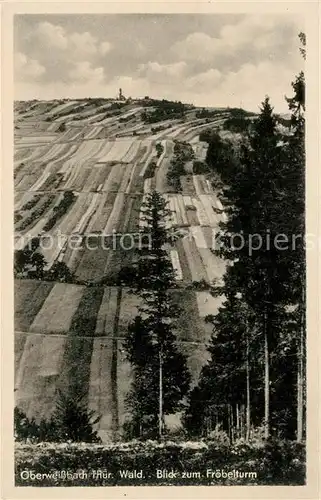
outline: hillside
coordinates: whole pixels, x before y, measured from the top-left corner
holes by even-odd
[[[177,274],[177,289],[172,291],[183,310],[179,323],[178,343],[186,354],[194,384],[207,358],[206,346],[212,330],[204,321],[205,315],[217,313],[220,302],[205,291],[195,291],[195,282],[210,283],[221,278],[225,264],[212,253],[213,235],[224,215],[219,199],[206,175],[193,175],[193,162],[205,160],[207,144],[199,140],[200,132],[207,129],[219,129],[234,111],[227,109],[199,109],[177,103],[147,100],[126,103],[97,99],[86,100],[17,102],[15,106],[15,151],[14,168],[15,190],[15,250],[20,250],[37,237],[49,271],[57,261],[66,264],[75,277],[74,284],[19,279],[15,280],[15,325],[16,403],[31,417],[48,417],[54,407],[56,387],[86,393],[89,406],[102,416],[100,427],[104,438],[118,436],[126,415],[125,399],[130,383],[130,368],[124,359],[121,343],[128,324],[137,311],[137,301],[117,280],[121,270],[135,261],[138,230],[142,227],[140,207],[146,193],[156,188],[168,201],[172,214],[167,223],[176,235],[182,235],[167,249]],[[73,235],[81,244],[72,250],[66,241]],[[222,134],[232,134],[225,130]]]

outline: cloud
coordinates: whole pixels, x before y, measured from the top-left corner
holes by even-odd
[[[135,53],[143,55],[143,54],[147,53],[148,49],[147,49],[146,45],[145,45],[140,41],[138,41],[135,45]]]
[[[299,22],[290,16],[244,16],[214,18],[213,27],[210,19],[199,16],[199,20],[190,24],[188,17],[176,31],[161,25],[161,34],[154,40],[155,28],[147,17],[142,29],[138,29],[136,23],[130,38],[123,39],[124,25],[122,31],[117,24],[107,29],[103,21],[101,26],[78,17],[73,24],[68,16],[68,22],[52,17],[36,19],[31,30],[29,23],[17,36],[17,51],[21,52],[16,58],[15,91],[17,98],[40,98],[102,96],[115,96],[121,86],[126,96],[150,96],[180,100],[202,106],[242,106],[255,111],[268,93],[276,110],[287,108],[283,94],[291,94],[290,83],[303,65],[299,52]],[[108,41],[104,38],[108,32]]]
[[[180,78],[183,76],[188,66],[186,62],[184,61],[168,64],[161,64],[155,61],[151,61],[139,65],[137,72],[139,76],[147,79],[148,81],[156,83],[165,82],[175,79]]]
[[[82,56],[87,55],[91,55],[96,53],[98,49],[98,42],[97,38],[92,35],[89,32],[79,33],[74,32],[69,37],[69,41],[70,49],[73,49],[79,52]]]
[[[70,56],[83,58],[85,56],[99,54],[97,53],[105,54],[111,50],[112,46],[110,42],[106,41],[100,42],[97,37],[87,31],[81,33],[77,32],[68,33],[62,26],[56,25],[46,21],[38,23],[36,30],[30,35],[38,39],[39,43],[43,44],[48,48],[57,49],[63,53],[63,57],[67,51]],[[59,56],[56,51],[55,55]]]
[[[113,97],[117,95],[120,87],[123,89],[126,96],[143,96],[151,92],[150,84],[147,80],[124,75],[114,78],[109,82],[102,81],[100,72],[96,72],[96,78],[87,79],[88,75],[89,67],[84,65],[81,66],[77,65],[70,73],[73,80],[69,82],[47,82],[40,85],[31,84],[25,81],[15,82],[15,98],[27,100],[30,99],[43,99],[70,98],[99,97]]]
[[[173,46],[172,51],[179,57],[185,60],[198,60],[205,61],[212,57],[212,56],[218,49],[219,40],[211,37],[204,33],[197,32],[188,35],[184,40],[178,42]]]
[[[190,34],[182,40],[176,42],[172,48],[172,53],[181,59],[180,60],[205,62],[212,61],[216,57],[235,55],[247,49],[252,53],[253,48],[262,51],[270,52],[281,48],[298,35],[300,29],[298,19],[293,17],[289,18],[281,15],[275,16],[266,15],[262,16],[247,16],[241,20],[234,24],[227,24],[221,27],[218,37],[212,37],[206,33],[196,32]]]
[[[37,27],[34,33],[30,34],[37,37],[42,42],[44,42],[53,47],[64,50],[68,47],[68,40],[66,36],[65,30],[60,26],[54,25],[49,22],[40,22]]]
[[[104,55],[110,52],[112,48],[112,44],[110,42],[106,41],[100,44],[99,50],[102,55]]]
[[[219,70],[211,68],[208,71],[200,73],[188,78],[184,82],[184,86],[188,89],[193,90],[197,92],[204,92],[216,85],[222,80],[222,74]]]
[[[299,65],[296,67],[287,67],[283,64],[275,64],[268,60],[259,62],[259,64],[245,63],[237,71],[232,71],[220,77],[214,72],[209,71],[207,75],[207,85],[203,83],[198,86],[203,89],[194,100],[200,105],[217,106],[243,107],[248,110],[257,111],[266,94],[270,96],[272,105],[274,106],[276,111],[287,111],[287,104],[284,98],[285,94],[292,95],[291,83],[295,75],[299,70]],[[197,90],[197,86],[191,88],[196,94]],[[205,73],[201,79],[205,80]],[[195,77],[195,84],[197,81],[197,76]],[[185,86],[189,90],[188,85]]]
[[[58,82],[54,84],[49,82],[45,84],[37,85],[26,82],[18,82],[15,87],[16,98],[33,99],[71,98],[112,96],[116,96],[119,86],[123,89],[125,96],[142,97],[147,94],[152,97],[172,99],[194,104],[197,106],[238,107],[257,112],[260,105],[267,93],[270,97],[276,112],[287,112],[288,110],[284,95],[292,95],[291,82],[301,68],[300,64],[296,67],[287,67],[283,64],[277,64],[265,59],[258,64],[245,63],[237,70],[224,74],[213,68],[207,71],[182,79],[182,85],[178,85],[176,80],[161,80],[156,83],[141,75],[122,75],[114,77],[109,81],[105,81],[102,67],[95,68],[88,61],[76,62],[70,70],[69,83]]]
[[[15,54],[14,59],[15,77],[23,79],[36,79],[43,75],[46,71],[46,68],[42,65],[35,59],[32,59],[20,52]]]
[[[104,68],[100,67],[93,68],[90,62],[86,61],[83,61],[74,63],[74,67],[69,71],[69,77],[70,81],[83,82],[101,83],[104,79]]]

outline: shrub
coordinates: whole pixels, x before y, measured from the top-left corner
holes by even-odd
[[[28,227],[31,223],[33,223],[42,216],[53,201],[55,197],[55,195],[49,195],[45,200],[43,204],[42,204],[31,213],[31,215],[22,221],[18,228],[19,230],[23,230]],[[42,196],[39,196],[39,199],[37,199],[37,204],[41,197]],[[35,200],[33,199],[34,200],[30,200],[30,203]],[[38,195],[35,197],[34,198],[38,198]]]
[[[203,109],[196,111],[195,116],[197,118],[209,118],[214,117],[220,114],[221,114],[221,110],[210,110],[205,108],[201,108]]]
[[[246,132],[249,128],[249,126],[251,123],[248,118],[243,117],[245,116],[239,115],[241,116],[233,116],[225,120],[223,127],[224,130],[228,130],[234,133],[242,133]]]
[[[58,129],[57,131],[60,132],[65,132],[66,130],[66,125],[65,123],[61,123],[61,124]]]
[[[230,440],[226,432],[224,431],[219,427],[218,427],[209,433],[208,439],[212,441],[216,444],[222,446],[226,446],[230,444]]]
[[[44,269],[46,262],[43,255],[37,251],[39,244],[39,238],[33,238],[25,248],[21,250],[16,250],[14,253],[14,271],[15,277],[19,277],[22,274],[26,274],[27,272],[27,277],[34,278],[38,279],[43,277]]]
[[[207,291],[212,289],[211,285],[203,278],[202,280],[198,281],[192,281],[186,288],[188,289],[200,291]]]
[[[157,165],[155,161],[151,161],[148,165],[144,174],[143,178],[145,179],[154,177],[155,171],[157,167]]]
[[[156,108],[152,111],[143,111],[141,114],[141,119],[146,123],[154,123],[165,120],[170,119],[181,119],[185,114],[186,106],[179,101],[175,101],[160,100],[162,101],[154,100],[148,101],[148,105]]]
[[[67,265],[63,262],[55,262],[50,269],[46,274],[45,279],[49,281],[56,281],[69,283],[73,283],[74,281],[74,275],[70,270]]]
[[[41,197],[41,195],[34,195],[33,198],[23,205],[21,209],[22,211],[26,211],[31,209],[40,201]]]
[[[169,169],[167,173],[167,180],[170,185],[178,192],[182,190],[180,176],[186,175],[185,168],[185,164],[190,161],[194,158],[194,152],[192,146],[188,143],[184,142],[176,141],[174,147],[174,156],[171,161]]]
[[[74,202],[76,198],[76,197],[72,191],[65,191],[63,199],[62,199],[58,205],[53,208],[53,213],[52,217],[48,220],[44,227],[44,231],[48,231],[53,228],[56,223],[67,211]]]
[[[22,218],[22,215],[20,213],[16,212],[14,214],[14,223],[15,223],[19,222]]]
[[[161,143],[157,143],[155,147],[157,152],[157,157],[159,158],[162,154],[164,150],[164,148],[162,144]]]

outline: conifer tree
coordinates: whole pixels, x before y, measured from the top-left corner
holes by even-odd
[[[238,425],[239,436],[248,440],[252,421],[258,426],[260,415],[257,410],[260,403],[259,385],[261,381],[257,365],[257,359],[260,355],[257,334],[254,324],[254,314],[242,299],[235,294],[231,294],[225,301],[215,317],[210,318],[213,325],[213,332],[208,349],[210,356],[208,363],[202,369],[198,386],[192,391],[189,400],[189,406],[185,414],[185,424],[189,433],[198,435],[203,433],[207,434],[209,429],[213,430],[213,426],[220,424],[232,440],[232,427],[229,416],[231,414],[236,425],[242,417],[242,426]],[[255,412],[250,411],[253,404]]]
[[[236,291],[241,292],[247,304],[256,312],[257,322],[260,326],[264,359],[264,414],[265,438],[269,438],[270,416],[270,353],[275,333],[272,329],[272,319],[275,314],[274,307],[278,294],[281,301],[282,291],[279,281],[275,279],[278,269],[278,255],[272,247],[268,249],[260,243],[268,231],[273,236],[280,231],[276,224],[274,203],[277,203],[278,194],[275,189],[278,179],[281,153],[277,145],[276,122],[268,96],[262,104],[260,114],[249,137],[248,144],[243,144],[241,160],[241,169],[234,183],[225,190],[226,204],[228,211],[229,219],[227,223],[221,225],[223,232],[222,240],[224,244],[219,253],[235,262],[229,267],[227,274],[231,273]],[[242,236],[242,245],[236,247],[229,234]]]
[[[97,432],[92,427],[99,422],[100,417],[95,417],[94,412],[88,409],[82,394],[77,397],[73,396],[72,398],[60,391],[59,392],[56,407],[51,419],[54,429],[55,441],[65,442],[70,440],[72,442],[100,442]]]
[[[14,411],[15,439],[19,441],[23,441],[30,440],[36,442],[100,442],[100,439],[93,427],[100,419],[100,417],[95,417],[94,412],[87,409],[83,396],[80,396],[71,398],[59,390],[58,398],[55,409],[52,415],[49,419],[43,419],[38,422],[33,418],[29,419],[23,411],[16,406]]]
[[[175,320],[178,315],[178,311],[171,297],[170,289],[175,286],[175,274],[166,252],[166,247],[172,240],[166,225],[166,220],[170,214],[165,201],[158,192],[154,191],[147,195],[141,209],[142,213],[141,219],[144,225],[144,232],[149,235],[149,246],[141,249],[136,271],[136,282],[132,292],[138,295],[142,302],[139,308],[139,314],[129,328],[127,338],[124,347],[128,358],[134,369],[134,379],[132,389],[128,399],[135,431],[139,434],[139,422],[146,419],[149,434],[162,436],[164,428],[164,415],[177,412],[182,408],[183,401],[189,389],[190,376],[188,371],[185,357],[179,351],[176,344],[175,327]]]

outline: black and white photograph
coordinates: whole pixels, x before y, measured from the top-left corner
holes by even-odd
[[[13,186],[14,379],[13,441],[15,487],[106,487],[106,499],[114,486],[305,486],[307,482],[307,402],[306,253],[317,241],[306,231],[305,74],[310,45],[304,15],[285,11],[280,13],[231,12],[203,13],[22,13],[13,15],[13,137],[14,141]]]

